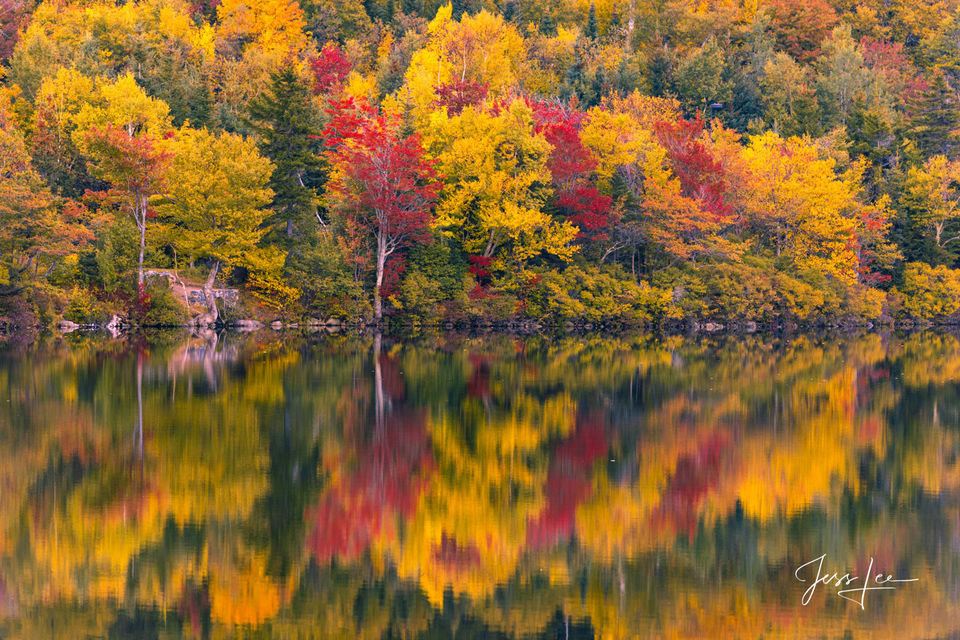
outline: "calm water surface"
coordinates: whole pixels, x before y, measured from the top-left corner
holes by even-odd
[[[0,638],[940,638],[960,635],[960,340],[948,335],[775,338],[533,338],[440,336],[407,341],[339,336],[296,338],[222,335],[217,343],[166,335],[153,342],[77,337],[0,350]],[[798,567],[825,554],[822,570],[865,578],[869,567],[905,581],[890,589],[837,595],[838,587],[821,585],[801,604],[818,566]]]

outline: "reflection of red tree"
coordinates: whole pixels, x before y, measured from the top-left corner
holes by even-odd
[[[8,616],[16,615],[17,609],[13,594],[9,592],[5,582],[1,576],[0,579],[0,618]]]
[[[477,398],[486,398],[490,394],[489,381],[490,369],[489,360],[486,356],[470,353],[469,359],[473,367],[472,373],[468,382],[467,392],[470,397]]]
[[[457,573],[479,566],[481,560],[479,551],[474,544],[458,544],[454,538],[442,532],[440,545],[435,545],[433,549],[433,559],[449,571]]]
[[[578,427],[572,436],[555,447],[548,475],[546,489],[547,506],[537,519],[529,524],[527,531],[527,545],[534,549],[545,548],[571,536],[574,531],[576,507],[589,495],[591,484],[590,473],[594,463],[607,453],[608,447],[601,413],[591,413],[578,418]]]
[[[185,617],[189,620],[191,631],[193,635],[199,637],[202,632],[202,626],[203,620],[209,616],[210,605],[208,592],[206,587],[199,588],[191,584],[185,586],[178,607],[178,611],[180,615]]]
[[[685,532],[691,540],[696,532],[698,520],[698,508],[707,495],[717,487],[720,475],[721,455],[725,439],[717,432],[698,444],[694,452],[679,458],[662,497],[659,507],[654,516],[654,524],[666,527],[678,532]]]
[[[308,515],[313,524],[307,542],[317,561],[323,563],[335,558],[350,560],[360,557],[373,540],[383,535],[392,535],[396,519],[411,517],[416,508],[421,493],[433,468],[433,460],[425,425],[424,411],[399,411],[388,417],[382,430],[374,435],[370,442],[359,446],[356,470],[324,494],[319,503]]]

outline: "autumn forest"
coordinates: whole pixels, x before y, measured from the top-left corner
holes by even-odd
[[[101,323],[117,315],[133,325],[173,325],[250,317],[262,320],[320,318],[492,323],[520,319],[641,324],[687,319],[819,325],[876,322],[950,322],[960,308],[960,8],[958,0],[629,0],[461,0],[445,5],[433,0],[143,0],[135,2],[1,0],[0,21],[0,318],[6,327]],[[237,289],[240,302],[229,313],[208,294],[199,305],[183,293],[191,287]]]

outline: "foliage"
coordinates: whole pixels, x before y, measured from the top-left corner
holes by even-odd
[[[380,0],[64,1],[0,2],[0,58],[7,60],[0,91],[7,148],[18,159],[3,201],[10,221],[25,220],[4,260],[4,286],[18,306],[33,304],[24,294],[43,287],[49,309],[72,297],[76,284],[134,301],[126,245],[109,216],[127,210],[139,228],[142,262],[152,268],[219,266],[269,308],[291,315],[377,316],[392,311],[439,319],[519,317],[538,304],[534,294],[569,277],[602,293],[584,314],[603,317],[618,298],[637,298],[625,308],[646,308],[644,283],[674,291],[676,307],[651,314],[724,315],[861,320],[876,316],[891,286],[905,283],[905,261],[959,267],[955,209],[960,128],[958,25],[948,3],[771,0],[758,3],[620,2],[609,0],[503,1]],[[443,249],[416,249],[429,236]],[[382,176],[373,167],[386,158],[390,167]]]
[[[375,281],[373,295],[374,318],[378,321],[382,318],[382,291],[387,259],[408,246],[429,240],[428,230],[431,222],[431,208],[440,188],[431,164],[425,159],[418,135],[404,137],[399,131],[399,122],[389,114],[384,114],[364,103],[351,101],[335,103],[331,111],[332,119],[325,132],[326,142],[334,169],[330,189],[332,207],[341,212],[352,234],[373,236],[375,247]]]
[[[158,201],[155,208],[163,228],[159,233],[174,249],[183,261],[207,258],[223,264],[227,270],[237,266],[252,269],[265,231],[264,225],[273,193],[267,186],[273,167],[269,161],[260,156],[253,141],[227,132],[217,136],[204,129],[198,130],[183,128],[165,142],[164,147],[172,159],[166,170],[165,180],[168,187],[162,201]]]
[[[645,282],[638,283],[627,274],[618,269],[602,271],[593,265],[583,267],[571,265],[562,272],[548,272],[543,274],[535,285],[535,291],[525,309],[526,313],[535,317],[546,316],[568,321],[590,321],[614,320],[632,323],[642,323],[671,317],[674,313],[672,309],[672,297],[669,291],[653,288]]]
[[[904,310],[915,318],[930,320],[953,314],[960,308],[960,272],[941,265],[934,267],[921,263],[908,263],[904,269],[903,284],[899,289],[904,297],[903,304]]]

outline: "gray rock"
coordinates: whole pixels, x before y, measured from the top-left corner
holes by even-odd
[[[249,332],[256,331],[262,328],[263,324],[257,320],[249,319],[241,319],[232,323],[234,328],[238,331],[243,332]]]
[[[80,328],[78,324],[68,320],[61,320],[59,323],[58,328],[60,332],[65,334],[74,332]]]

